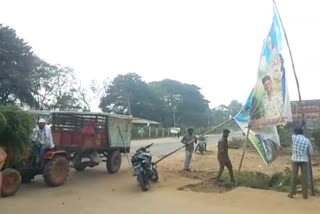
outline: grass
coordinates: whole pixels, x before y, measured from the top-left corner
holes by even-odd
[[[240,174],[236,173],[235,175],[237,182],[237,186],[247,187],[251,188],[260,189],[273,190],[281,192],[289,192],[291,187],[290,185],[291,179],[291,173],[290,169],[286,169],[285,171],[280,173],[276,173],[271,176],[268,175],[260,172],[252,172],[246,171],[240,172]],[[223,180],[221,184],[222,185],[226,187],[232,187],[232,183],[229,178],[229,175],[226,173],[222,175],[222,180]],[[301,185],[301,178],[302,177],[298,176],[297,181],[297,185]]]

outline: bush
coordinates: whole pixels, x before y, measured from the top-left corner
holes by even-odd
[[[33,128],[34,128],[35,122],[29,114],[20,110],[18,107],[12,106],[0,106],[0,112],[4,117],[6,121],[6,124],[3,130],[0,134],[0,146],[8,150],[8,155],[12,156],[12,163],[19,161],[22,155],[29,146],[31,142],[31,136]]]
[[[279,126],[277,127],[281,145],[285,147],[286,146],[290,146],[292,142],[292,133],[293,135],[292,129],[290,125],[286,125],[288,126]]]
[[[238,185],[246,187],[261,189],[267,189],[269,188],[269,184],[270,178],[268,175],[258,172],[242,172],[238,178]]]
[[[236,147],[234,148],[239,148],[243,146],[245,142],[246,139],[242,137],[232,137],[230,141],[229,142],[229,146]],[[251,145],[251,142],[248,142],[248,144],[250,143]]]
[[[258,172],[244,171],[239,174],[236,173],[235,177],[237,178],[237,185],[240,186],[252,188],[273,190],[283,192],[289,192],[291,188],[290,184],[291,180],[291,171],[288,167],[285,171],[273,174],[271,177],[269,175],[262,173]],[[225,172],[222,177],[223,181],[222,185],[226,187],[233,187],[233,183],[229,181],[228,176]],[[301,185],[301,174],[297,179],[297,185]]]
[[[315,146],[318,146],[316,147],[320,148],[320,128],[316,128],[318,129],[314,129],[312,132],[312,136],[311,134],[312,138],[314,138],[314,142]]]
[[[6,119],[2,113],[0,113],[0,135],[5,128],[6,126]]]

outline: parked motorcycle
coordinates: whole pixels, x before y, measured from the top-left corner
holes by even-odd
[[[157,168],[156,170],[156,165],[152,163],[152,157],[150,153],[149,149],[153,144],[153,143],[149,145],[144,147],[139,148],[132,157],[131,160],[134,172],[134,176],[137,176],[137,180],[140,186],[143,191],[147,191],[149,188],[149,180],[154,181],[152,182],[157,182],[159,178],[158,175]]]
[[[201,155],[202,154],[206,151],[207,143],[207,137],[202,136],[198,138],[198,143],[196,147],[195,152],[199,151]]]

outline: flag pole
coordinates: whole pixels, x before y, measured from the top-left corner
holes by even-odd
[[[308,136],[307,133],[305,122],[305,117],[302,100],[301,96],[300,87],[299,81],[296,72],[295,67],[291,50],[288,40],[286,32],[280,15],[277,5],[275,0],[273,0],[274,5],[278,15],[279,16],[279,20],[281,24],[285,38],[289,52],[290,58],[291,58],[291,62],[295,79],[298,93],[300,107],[301,109],[302,120],[302,124],[304,129],[305,135]],[[311,188],[312,194],[314,197],[315,193],[313,181],[313,176],[312,169],[311,158],[309,154],[309,163],[311,180]]]
[[[249,137],[250,128],[248,127],[246,138],[244,145],[243,151],[240,162],[238,170],[238,176],[239,176],[243,161],[246,150]]]

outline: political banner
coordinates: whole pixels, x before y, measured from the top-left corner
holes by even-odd
[[[280,142],[276,127],[277,126],[270,126],[268,127],[254,127],[250,128],[248,137],[266,164],[271,164],[273,160],[275,160],[279,153],[280,147]],[[250,119],[250,110],[251,110],[254,93],[252,92],[246,102],[242,111],[234,117],[235,120],[243,132],[243,133],[247,133]]]
[[[254,89],[252,100],[252,104],[250,112],[250,127],[264,127],[274,125],[282,125],[292,120],[291,108],[287,86],[283,54],[283,32],[279,20],[278,13],[274,10],[273,21],[269,32],[266,39],[265,39],[261,54],[258,70],[257,80]]]
[[[279,153],[280,147],[281,147],[276,125],[283,125],[292,120],[292,115],[290,101],[287,86],[286,77],[283,54],[283,32],[278,15],[274,7],[273,14],[273,21],[269,32],[263,46],[260,59],[256,84],[245,104],[243,110],[234,118],[237,123],[244,133],[248,133],[248,138],[257,150],[266,164],[271,164],[273,160],[275,160]]]

